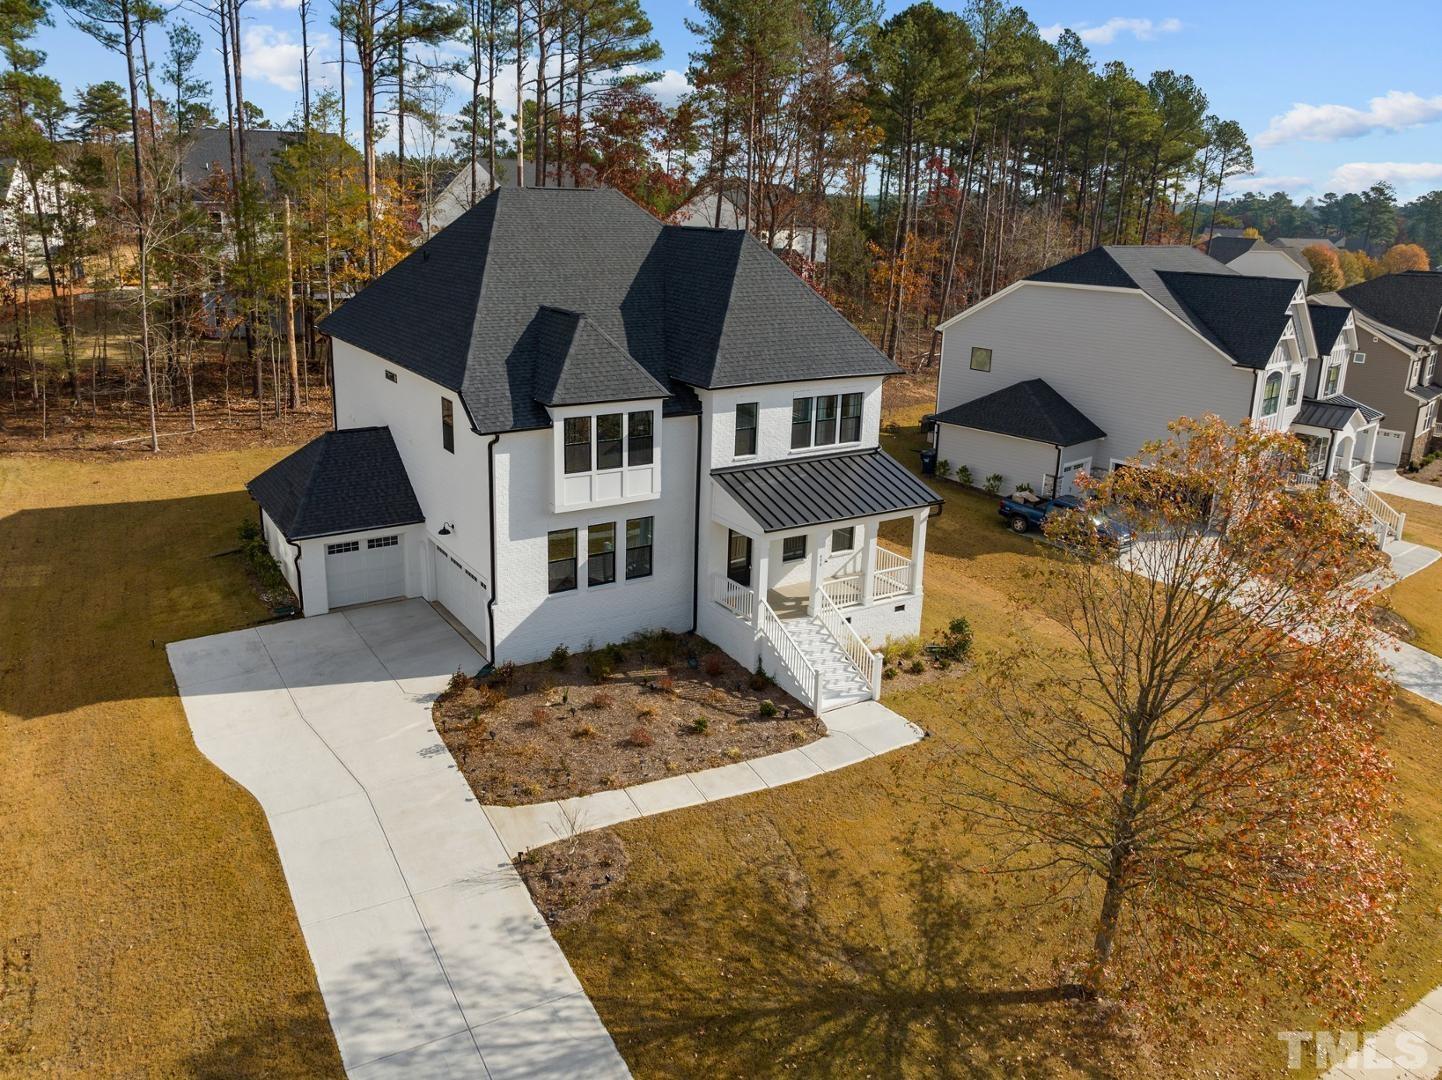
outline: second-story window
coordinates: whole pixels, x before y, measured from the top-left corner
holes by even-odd
[[[597,470],[620,469],[623,463],[622,414],[600,414],[596,419],[596,466]]]
[[[1331,396],[1337,393],[1339,384],[1341,368],[1340,364],[1333,363],[1328,365],[1324,387],[1324,396]]]
[[[740,457],[754,455],[757,450],[757,418],[758,404],[753,402],[738,404],[735,411],[735,427],[734,456]]]
[[[567,418],[564,423],[564,460],[565,472],[569,474],[591,471],[591,418],[586,416]]]
[[[1261,411],[1263,416],[1271,416],[1276,414],[1279,407],[1282,382],[1282,375],[1278,372],[1273,372],[1267,379],[1265,384]]]
[[[448,398],[442,397],[441,402],[442,436],[444,449],[448,452],[454,453],[454,429],[453,402]]]
[[[864,396],[860,393],[843,394],[841,401],[840,441],[844,443],[857,442],[861,439],[862,401]]]
[[[791,445],[792,449],[809,448],[812,444],[812,414],[813,398],[794,398],[793,407]]]
[[[970,355],[970,368],[977,371],[990,372],[992,368],[992,349],[983,347],[972,347]]]
[[[837,420],[838,400],[836,395],[824,395],[816,397],[815,412],[816,416],[815,427],[815,445],[833,445],[837,440]]]
[[[627,422],[627,466],[631,467],[652,464],[654,443],[653,428],[653,413],[648,410],[629,412]]]
[[[1288,407],[1295,406],[1298,402],[1300,390],[1301,377],[1300,373],[1294,373],[1289,378],[1287,394],[1287,403]]]
[[[860,392],[841,395],[821,395],[814,398],[797,398],[793,400],[791,449],[800,449],[860,441],[863,396]]]

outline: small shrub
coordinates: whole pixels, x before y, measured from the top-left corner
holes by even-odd
[[[578,739],[590,738],[596,736],[597,732],[596,728],[588,722],[582,722],[572,731],[572,737]]]
[[[563,644],[558,644],[550,655],[549,662],[553,670],[561,671],[565,669],[568,663],[570,655],[569,649]]]
[[[1015,491],[1020,492],[1025,492],[1030,493],[1034,492],[1032,485],[1028,482],[1019,482],[1015,487]]]
[[[907,668],[908,672],[914,675],[922,674],[925,669],[925,663],[919,658],[911,660]]]
[[[755,672],[749,677],[749,685],[752,690],[758,692],[763,690],[772,685],[773,680],[765,670],[761,660],[758,658],[757,666]]]
[[[883,643],[881,650],[885,664],[889,666],[898,666],[920,655],[923,648],[923,641],[919,635],[893,639],[889,638]]]
[[[758,710],[759,715],[764,718],[771,718],[777,716],[779,711],[774,702],[769,699],[764,699],[759,703]]]
[[[966,617],[958,617],[951,620],[945,631],[939,632],[937,642],[932,649],[933,655],[940,659],[951,661],[965,660],[970,654],[973,643],[973,633]]]
[[[657,715],[657,711],[652,707],[647,706],[640,709],[637,714],[638,719],[645,721],[653,718]]]
[[[896,678],[898,673],[896,668],[892,667],[884,667],[882,675],[883,680],[890,680]]]
[[[443,700],[452,698],[464,692],[472,686],[472,678],[459,669],[452,674],[446,687],[441,696]]]
[[[516,664],[512,661],[507,661],[494,669],[489,681],[491,687],[509,687],[513,683],[516,672]]]
[[[967,486],[972,486],[974,480],[972,471],[969,466],[963,464],[956,467],[955,478],[957,483]]]
[[[550,710],[542,706],[537,706],[531,709],[529,717],[529,725],[533,727],[540,727],[544,725],[551,716]]]
[[[493,710],[506,699],[506,692],[499,687],[488,686],[475,690],[475,708],[478,713]]]
[[[706,675],[712,678],[719,677],[724,671],[726,666],[724,657],[718,653],[709,653],[701,660],[702,668]]]
[[[941,479],[947,479],[951,477],[953,470],[951,462],[947,459],[942,459],[937,462],[935,469],[937,477]]]
[[[724,752],[727,758],[734,762],[742,760],[743,754],[739,747],[733,746],[727,748]]]
[[[660,692],[667,694],[675,694],[675,686],[674,679],[669,675],[662,675],[656,679],[654,684],[656,689]]]
[[[271,555],[259,525],[254,519],[246,518],[237,531],[242,557],[248,562],[263,588],[276,589],[288,585],[279,564]]]
[[[986,477],[984,484],[984,489],[987,494],[995,496],[999,493],[1004,479],[1002,475],[998,473],[993,473]]]
[[[638,725],[632,729],[628,736],[627,743],[633,747],[640,748],[646,748],[654,745],[654,738],[646,727]]]
[[[703,715],[697,717],[690,722],[689,729],[696,734],[705,734],[709,731],[710,722],[708,717]]]
[[[615,665],[609,655],[603,651],[590,654],[587,660],[587,672],[596,682],[603,682],[612,676],[615,671]]]
[[[602,691],[594,695],[591,701],[591,707],[598,710],[610,708],[614,703],[614,697],[609,693]]]

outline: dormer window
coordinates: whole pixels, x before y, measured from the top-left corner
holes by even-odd
[[[571,474],[591,471],[591,418],[587,416],[567,418],[564,423],[565,473]]]
[[[1272,416],[1277,413],[1280,401],[1282,384],[1282,375],[1278,372],[1274,372],[1266,379],[1261,411],[1263,416]]]
[[[1337,393],[1340,379],[1341,367],[1340,363],[1329,363],[1327,367],[1323,396],[1331,396]]]
[[[567,408],[555,421],[553,440],[556,468],[554,508],[558,511],[615,504],[658,497],[660,485],[659,469],[661,450],[656,438],[659,404],[649,408],[620,408],[566,415],[581,406]]]

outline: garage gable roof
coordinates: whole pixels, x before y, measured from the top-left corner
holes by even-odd
[[[254,478],[246,488],[288,541],[418,523],[425,520],[388,427],[370,427],[326,432]]]

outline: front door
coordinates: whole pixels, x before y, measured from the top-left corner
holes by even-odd
[[[728,530],[728,546],[727,575],[730,580],[746,587],[751,587],[752,565],[752,542],[750,537]]]

